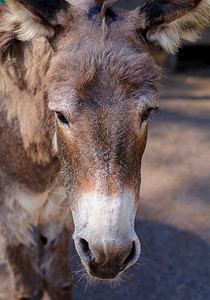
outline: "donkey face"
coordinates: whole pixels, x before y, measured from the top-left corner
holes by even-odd
[[[120,13],[109,8],[108,4],[115,1],[98,1],[78,7],[64,1],[35,1],[22,1],[10,1],[16,10],[16,17],[22,25],[19,30],[20,39],[27,39],[39,33],[47,37],[54,51],[46,78],[46,86],[50,109],[55,112],[57,148],[61,163],[64,186],[69,197],[75,225],[74,237],[76,248],[87,271],[91,276],[101,279],[110,279],[115,278],[138,259],[140,252],[140,244],[134,230],[134,219],[139,197],[141,160],[146,144],[148,118],[151,110],[158,106],[158,91],[161,74],[148,52],[147,43],[153,41],[172,51],[178,46],[181,36],[190,36],[190,28],[195,31],[198,17],[203,21],[201,27],[206,24],[209,13],[209,1],[187,1],[191,5],[186,5],[185,1],[153,1],[130,13]],[[208,11],[205,18],[202,14],[203,10]],[[30,24],[30,29],[26,23],[26,19]]]
[[[147,124],[150,111],[158,106],[158,89],[160,78],[159,69],[146,51],[144,44],[139,40],[135,41],[135,34],[125,34],[126,28],[110,19],[109,32],[106,36],[100,23],[96,24],[87,18],[86,38],[82,36],[73,39],[71,34],[66,36],[66,42],[62,41],[59,52],[53,59],[47,75],[49,106],[57,114],[57,133],[58,151],[61,159],[63,179],[65,187],[70,199],[75,226],[74,238],[77,250],[87,270],[92,276],[105,279],[113,278],[136,261],[140,252],[140,244],[133,227],[135,214],[139,197],[141,160],[145,148],[147,132]],[[95,15],[95,20],[100,19],[101,15]],[[116,36],[120,37],[116,41]]]
[[[135,213],[139,196],[140,180],[140,170],[141,158],[146,144],[147,122],[150,110],[158,105],[156,86],[149,87],[145,82],[148,73],[142,74],[144,68],[143,61],[147,60],[150,67],[156,73],[157,81],[159,73],[150,58],[145,54],[132,53],[131,57],[119,49],[118,55],[116,49],[109,48],[104,50],[100,49],[84,53],[70,54],[66,59],[70,62],[66,68],[63,58],[50,67],[48,81],[51,86],[49,90],[50,108],[57,112],[57,129],[58,149],[61,159],[64,185],[71,200],[71,204],[75,225],[75,232],[74,237],[78,251],[85,263],[92,263],[92,255],[94,259],[94,265],[106,262],[110,265],[117,261],[116,268],[111,276],[107,271],[108,277],[113,276],[136,260],[139,254],[140,246],[133,227]],[[57,79],[62,65],[67,81],[67,86],[63,87],[63,80]],[[132,77],[129,81],[131,71],[137,72],[135,81]],[[84,73],[91,67],[91,74]],[[105,272],[97,277],[106,276]],[[129,76],[126,81],[124,76]]]

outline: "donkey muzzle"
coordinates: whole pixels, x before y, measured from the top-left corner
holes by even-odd
[[[109,240],[110,241],[92,239],[88,240],[78,236],[74,238],[77,251],[86,270],[90,276],[98,279],[107,280],[113,279],[119,276],[123,271],[131,266],[136,262],[139,257],[140,253],[140,244],[139,240],[136,235],[134,239],[120,239],[120,238]]]

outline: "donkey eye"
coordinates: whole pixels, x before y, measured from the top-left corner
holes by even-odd
[[[153,109],[154,108],[150,108],[148,109],[142,114],[141,119],[141,123],[142,123],[147,120],[148,120],[150,114]]]
[[[61,112],[56,112],[56,114],[60,122],[64,124],[69,125],[69,123],[67,119],[65,117]]]

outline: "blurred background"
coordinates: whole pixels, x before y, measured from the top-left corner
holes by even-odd
[[[84,280],[76,275],[80,264],[78,257],[73,246],[71,263],[73,267],[74,287],[74,300],[159,300],[210,300],[210,245],[210,234],[209,230],[210,220],[210,28],[202,33],[200,39],[194,44],[184,43],[178,54],[174,55],[167,55],[163,50],[155,48],[151,50],[157,62],[163,69],[163,79],[160,97],[160,112],[153,114],[150,123],[147,147],[143,159],[141,197],[136,219],[136,231],[141,240],[142,252],[139,262],[118,282],[114,283],[110,286],[106,285],[91,286]],[[120,0],[114,5],[123,9],[131,10],[145,1],[137,0]],[[6,289],[8,281],[4,283]],[[6,271],[2,269],[4,276]]]

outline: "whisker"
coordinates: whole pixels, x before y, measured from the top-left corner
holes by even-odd
[[[171,261],[171,259],[165,256],[155,252],[141,252],[141,254],[149,254],[163,258],[169,261]]]
[[[140,257],[140,259],[142,259],[151,263],[159,268],[159,270],[165,273],[167,273],[167,270],[163,268],[160,264],[150,259],[144,257]]]
[[[76,254],[72,256],[69,260],[71,263],[74,258],[75,260],[75,257],[78,257],[78,254]]]
[[[137,289],[141,291],[141,289],[136,285],[132,282],[130,281],[128,281],[128,285],[129,284]]]
[[[148,266],[143,264],[139,262],[137,264],[136,262],[135,268],[136,266],[136,271],[142,270],[141,269],[141,267],[143,267],[148,270],[150,268]],[[135,275],[134,274],[136,273],[133,273],[134,278],[138,277]]]

